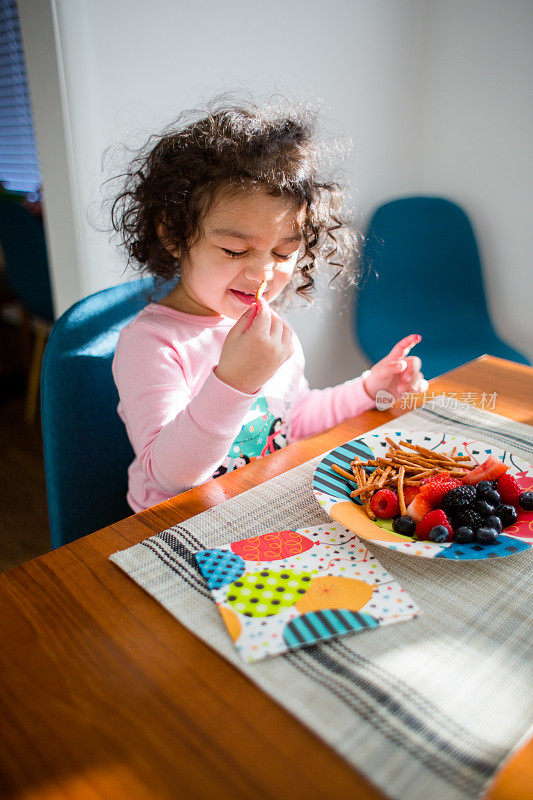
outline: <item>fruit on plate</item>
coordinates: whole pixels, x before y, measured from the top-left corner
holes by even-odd
[[[440,477],[438,474],[434,479],[422,485],[420,489],[420,494],[426,497],[434,507],[438,506],[444,496],[450,491],[460,486],[460,481],[450,477]]]
[[[470,471],[467,475],[462,478],[462,482],[465,484],[476,484],[482,481],[490,481],[498,479],[508,470],[508,466],[499,461],[494,455],[490,455],[482,464]]]
[[[461,510],[468,507],[476,498],[476,490],[474,486],[468,485],[461,485],[450,490],[444,495],[440,503],[440,507],[448,514],[452,515],[457,513]]]
[[[412,518],[417,523],[421,521],[429,512],[433,510],[433,506],[429,499],[419,492],[406,509],[406,514]]]
[[[408,485],[404,487],[403,491],[404,495],[404,501],[407,508],[410,504],[419,492],[421,487]]]
[[[419,521],[416,527],[415,532],[416,537],[420,540],[428,540],[432,529],[438,526],[444,527],[448,533],[447,541],[451,541],[453,534],[453,529],[444,511],[440,509],[435,509],[426,514],[421,521]],[[445,541],[445,539],[439,539],[439,541]]]
[[[394,531],[403,535],[409,536],[413,536],[415,531],[416,525],[415,521],[408,515],[399,516],[394,519],[392,525]]]
[[[377,518],[384,519],[391,519],[399,514],[400,510],[398,497],[396,493],[390,489],[380,489],[371,497],[370,506]]]
[[[502,503],[508,505],[518,506],[520,497],[523,491],[515,477],[508,474],[504,474],[498,479],[497,490]]]
[[[494,509],[494,514],[499,517],[502,523],[503,528],[508,527],[516,522],[518,518],[518,514],[514,506],[501,504]]]
[[[526,511],[533,511],[533,491],[526,491],[521,494],[519,500],[519,504],[522,509]]]
[[[430,540],[437,543],[442,543],[448,541],[450,537],[449,532],[446,526],[442,525],[436,525],[430,530],[429,537]]]

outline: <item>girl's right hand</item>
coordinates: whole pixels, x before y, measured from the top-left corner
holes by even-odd
[[[214,371],[216,376],[225,383],[246,394],[254,394],[268,381],[277,370],[294,352],[291,329],[261,298],[257,303],[253,303],[230,330],[223,345],[219,363]]]

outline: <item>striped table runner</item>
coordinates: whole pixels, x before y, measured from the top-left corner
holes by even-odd
[[[422,615],[405,625],[394,625],[358,633],[248,665],[237,654],[194,559],[196,551],[277,529],[319,525],[327,519],[311,492],[311,479],[319,457],[124,551],[113,554],[110,559],[156,599],[184,625],[209,644],[316,733],[389,796],[398,800],[464,800],[481,797],[498,769],[530,731],[533,717],[532,630],[531,614],[533,550],[504,558],[472,562],[414,558],[375,545],[374,554],[424,611]],[[533,428],[466,404],[447,410],[441,397],[383,427],[406,432],[413,429],[461,432],[468,438],[503,446],[533,463]]]

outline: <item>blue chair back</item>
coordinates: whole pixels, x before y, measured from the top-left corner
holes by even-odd
[[[101,291],[78,302],[62,315],[52,330],[45,353],[41,381],[41,405],[44,460],[52,547],[58,547],[128,516],[133,512],[126,503],[127,469],[134,456],[124,425],[117,413],[118,396],[111,370],[112,359],[120,331],[152,298],[169,292],[169,285],[155,292],[152,278],[145,278]]]
[[[0,242],[4,255],[8,279],[17,297],[30,312],[48,321],[54,321],[54,314],[44,230],[42,223],[21,206],[9,200],[0,199]]]
[[[432,378],[486,353],[529,364],[525,356],[501,340],[492,325],[486,299],[479,253],[473,230],[466,213],[457,205],[443,197],[404,197],[381,205],[373,214],[367,229],[363,253],[363,267],[366,277],[356,300],[355,329],[358,342],[373,364],[386,355],[397,341],[411,332],[420,333],[423,339],[414,352],[422,358],[424,376]]]

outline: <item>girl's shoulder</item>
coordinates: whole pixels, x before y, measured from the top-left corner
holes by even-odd
[[[130,357],[133,351],[145,358],[151,358],[155,355],[160,356],[162,352],[170,350],[179,353],[185,359],[190,346],[194,348],[200,335],[203,348],[206,352],[221,346],[230,328],[234,324],[233,320],[223,317],[203,317],[186,314],[157,303],[149,303],[122,329],[119,335],[115,353],[115,358]]]
[[[197,336],[199,328],[207,330],[211,329],[215,331],[221,329],[227,330],[234,324],[233,320],[225,317],[207,317],[188,314],[158,303],[152,302],[143,308],[122,330],[121,336],[129,336],[134,333],[140,335],[146,335],[148,328],[159,335],[167,335],[174,341],[182,338],[186,340],[192,336]]]

